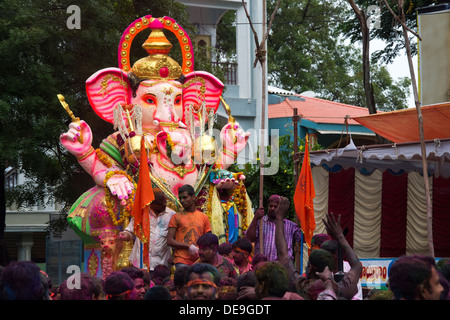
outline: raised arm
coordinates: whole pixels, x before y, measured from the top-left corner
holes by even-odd
[[[255,213],[253,219],[250,224],[248,228],[246,233],[246,237],[252,242],[255,242],[257,239],[256,233],[257,227],[259,221],[264,215],[264,208],[258,208]]]
[[[362,271],[362,266],[356,254],[347,241],[344,235],[340,224],[341,220],[341,216],[339,215],[337,221],[332,213],[327,213],[327,221],[323,220],[325,226],[327,231],[330,236],[337,240],[342,249],[343,255],[345,256],[351,267],[351,268],[345,275],[343,280],[338,283],[338,295],[347,299],[351,299],[358,291],[357,287],[357,283]]]
[[[75,156],[83,169],[92,176],[96,184],[103,187],[103,179],[105,178],[107,167],[99,160],[95,151],[92,145],[92,132],[90,127],[85,121],[81,120],[80,122],[72,122],[69,126],[68,131],[60,135],[60,140],[62,144],[69,152]]]
[[[360,272],[362,270],[360,262],[356,254],[351,247],[347,241],[344,235],[340,224],[341,222],[341,218],[340,214],[337,219],[337,221],[332,213],[327,213],[327,220],[322,220],[329,235],[337,240],[343,251],[344,255],[352,268],[359,268]]]
[[[285,239],[284,228],[284,222],[285,216],[289,209],[290,202],[286,197],[281,197],[278,207],[275,209],[276,215],[275,241],[277,250],[277,254],[279,262],[282,263],[288,270],[290,278],[296,270],[292,260],[289,255],[288,251],[288,247]]]
[[[69,130],[65,133],[61,134],[60,141],[67,150],[77,158],[79,164],[87,173],[91,175],[95,182],[99,186],[104,186],[105,180],[108,174],[108,172],[112,170],[114,174],[108,177],[106,184],[112,194],[122,201],[122,205],[126,205],[126,200],[131,193],[134,187],[130,180],[123,171],[117,169],[117,173],[113,170],[105,165],[99,158],[95,150],[92,146],[92,132],[90,126],[84,121],[82,120],[76,123],[72,122],[69,126]],[[84,139],[79,139],[81,135]]]

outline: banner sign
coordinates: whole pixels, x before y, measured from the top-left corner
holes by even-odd
[[[392,264],[397,258],[381,258],[379,259],[359,259],[362,264],[362,271],[360,279],[362,287],[366,287],[372,289],[385,289],[388,278],[390,268]]]
[[[372,258],[370,259],[359,259],[362,264],[362,271],[360,279],[362,287],[365,287],[371,289],[386,289],[386,284],[388,280],[389,276],[389,272],[390,268],[397,258]],[[435,262],[438,263],[439,260],[444,258],[435,258]]]

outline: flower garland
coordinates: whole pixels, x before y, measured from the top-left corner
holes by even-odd
[[[238,185],[235,189],[233,195],[235,204],[236,204],[238,211],[242,216],[242,227],[241,227],[243,231],[247,230],[248,227],[247,222],[247,206],[248,208],[246,193],[246,189],[244,184],[241,180]]]
[[[246,189],[243,181],[239,181],[239,183],[236,187],[232,195],[231,199],[234,199],[234,202],[238,211],[242,216],[242,225],[241,227],[242,231],[246,231],[248,227],[247,218],[248,206]],[[202,191],[199,195],[201,199],[203,212],[208,216],[209,220],[211,220],[212,210],[211,206],[214,190],[216,186],[214,183],[211,183],[207,191],[207,196],[202,193],[206,193]]]
[[[207,206],[206,213],[210,221],[211,221],[212,210],[211,205],[213,196],[212,196],[214,191],[215,185],[213,184],[211,184],[209,188],[207,203]]]
[[[107,207],[108,212],[114,224],[114,225],[118,226],[122,224],[129,217],[130,217],[133,206],[136,187],[136,184],[132,178],[132,177],[127,174],[121,170],[114,170],[108,172],[105,177],[104,181],[103,181],[105,189],[105,196]],[[129,179],[129,181],[133,183],[134,187],[128,199],[126,200],[127,204],[123,206],[119,203],[122,213],[121,218],[119,212],[119,219],[117,219],[114,210],[114,200],[112,195],[109,189],[106,184],[109,179],[115,174],[119,174],[124,175]]]
[[[167,138],[166,142],[167,140],[166,147],[167,156],[170,160],[171,159],[172,149],[173,151],[174,145],[174,144],[169,134],[167,134],[167,136],[166,140]]]
[[[108,158],[108,157],[103,154],[100,149],[96,149],[95,151],[99,160],[109,168],[111,168],[113,164],[111,162]]]

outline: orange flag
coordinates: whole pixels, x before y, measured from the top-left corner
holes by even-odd
[[[300,222],[300,225],[304,234],[305,241],[310,249],[313,233],[316,227],[314,213],[314,207],[313,200],[315,197],[315,191],[312,176],[309,154],[308,136],[306,136],[305,147],[305,153],[294,196],[294,204],[296,213]]]
[[[154,196],[149,171],[145,146],[145,139],[142,135],[141,142],[141,146],[140,150],[141,152],[139,172],[139,178],[132,211],[131,215],[134,219],[134,233],[141,241],[144,246],[143,249],[143,260],[149,268],[149,238],[150,234],[149,213],[148,205],[154,200]]]

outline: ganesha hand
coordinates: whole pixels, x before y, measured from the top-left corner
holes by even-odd
[[[246,147],[250,134],[249,132],[245,132],[240,126],[239,123],[235,122],[234,123],[228,122],[222,129],[220,134],[220,138],[223,146],[222,159],[222,164],[223,168],[227,168],[236,160],[239,153]]]
[[[106,185],[110,191],[112,195],[116,196],[120,200],[122,205],[126,205],[127,200],[132,192],[134,188],[134,186],[125,175],[119,174],[114,174],[107,180]]]
[[[251,134],[251,133],[244,131],[240,125],[236,122],[228,122],[222,129],[220,134],[220,138],[223,145],[226,149],[237,154],[244,149]]]
[[[233,177],[232,177],[220,179],[220,181],[215,181],[217,190],[218,189],[233,189],[237,187],[242,180],[242,183],[245,179],[245,175],[244,175],[240,173],[233,175]]]
[[[65,133],[61,134],[60,141],[65,148],[72,154],[76,156],[80,160],[85,156],[92,151],[92,132],[90,128],[85,121],[82,120],[78,122],[73,122],[69,124],[69,130]],[[84,139],[78,139],[81,135]]]

